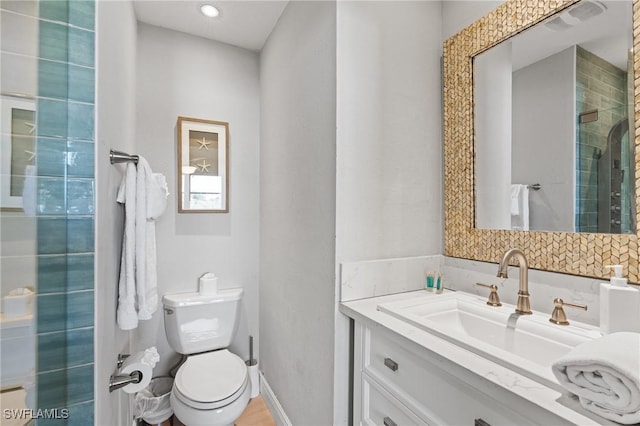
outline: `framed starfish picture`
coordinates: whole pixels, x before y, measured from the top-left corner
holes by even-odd
[[[177,124],[178,167],[178,213],[227,213],[229,209],[229,124],[225,122],[185,117],[179,116]]]
[[[36,202],[35,153],[36,125],[35,100],[27,98],[8,96],[3,95],[1,101],[1,153],[0,158],[2,173],[0,177],[0,209],[4,211],[23,211],[33,214]]]

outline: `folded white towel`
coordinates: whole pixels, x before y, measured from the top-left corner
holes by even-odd
[[[126,167],[124,177],[118,191],[117,198],[118,202],[125,205],[125,220],[120,269],[118,296],[117,323],[122,330],[128,330],[135,329],[138,325],[138,315],[136,305],[135,257],[136,193],[136,179],[137,175],[136,166],[132,163],[128,163]]]
[[[640,333],[621,332],[611,334],[577,346],[567,354],[552,365],[552,371],[562,386],[578,397],[581,405],[586,409],[607,419],[624,424],[640,423]]]
[[[123,243],[119,288],[118,323],[121,329],[128,330],[138,327],[138,320],[148,320],[157,309],[158,304],[156,258],[155,220],[166,210],[168,192],[164,175],[153,173],[148,163],[143,157],[139,156],[137,168],[132,162],[127,164],[126,173],[118,193],[118,202],[125,204],[125,232]]]

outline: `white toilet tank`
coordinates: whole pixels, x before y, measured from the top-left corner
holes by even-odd
[[[215,294],[188,293],[168,294],[163,296],[165,331],[170,346],[177,352],[186,355],[229,347],[237,328],[239,315],[239,305],[243,293],[243,289],[229,289],[227,290],[220,290]]]
[[[3,390],[16,387],[21,387],[28,388],[29,385],[35,383],[36,351],[36,342],[35,323],[33,314],[30,313],[26,315],[10,317],[0,314],[0,389]]]

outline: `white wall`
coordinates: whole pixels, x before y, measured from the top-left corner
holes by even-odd
[[[400,2],[383,1],[379,2],[337,2],[337,154],[336,263],[441,253],[443,233],[440,57],[441,53],[441,2]],[[340,293],[340,283],[336,281],[336,299],[334,424],[346,424],[348,420],[349,322],[337,309]]]
[[[2,26],[2,41],[0,45],[2,68],[0,75],[0,86],[3,93],[12,93],[35,97],[38,95],[38,20],[28,17],[37,14],[37,3],[30,4],[7,3],[6,9],[1,12]],[[0,212],[0,296],[4,296],[16,288],[27,287],[37,290],[38,281],[37,234],[37,220],[35,215],[27,215],[20,208],[18,212],[4,210]],[[10,151],[4,142],[9,140],[3,138],[2,150],[3,160],[2,190],[9,185]],[[1,95],[2,115],[14,106],[30,103],[35,107],[37,102]],[[2,131],[8,132],[10,125],[5,122]],[[5,192],[2,198],[9,198],[9,194]],[[18,207],[22,207],[22,200],[19,199]],[[11,13],[11,9],[21,13]]]
[[[96,223],[95,318],[95,424],[103,425],[130,424],[128,397],[122,392],[109,393],[107,388],[109,377],[114,372],[118,353],[129,353],[129,333],[119,330],[116,324],[117,289],[124,215],[123,208],[115,202],[117,188],[122,178],[123,165],[111,165],[109,161],[110,148],[132,153],[136,151],[135,137],[136,71],[136,31],[137,25],[132,4],[128,1],[97,1],[96,54],[97,111],[96,174]]]
[[[513,116],[512,129],[513,133],[511,171],[513,183],[528,184],[541,183],[541,191],[529,191],[530,219],[530,229],[548,231],[570,231],[574,230],[575,190],[575,144],[567,141],[574,141],[576,136],[575,121],[566,118],[575,116],[576,95],[575,82],[575,47],[572,47],[514,72],[513,77]]]
[[[442,0],[443,7],[442,18],[442,40],[445,40],[457,33],[478,19],[486,15],[504,2],[503,0],[463,0],[459,1],[447,0]]]
[[[260,235],[260,305],[261,369],[293,425],[333,425],[335,268],[336,76],[336,6],[334,2],[314,2],[290,2],[264,47],[260,57],[261,108],[260,196],[261,200]]]
[[[258,55],[254,52],[201,38],[140,23],[138,27],[137,64],[136,152],[148,160],[153,170],[164,174],[169,184],[170,195],[167,210],[156,223],[158,288],[159,294],[197,291],[197,279],[205,272],[214,272],[219,278],[219,288],[241,287],[245,290],[241,323],[231,349],[244,359],[248,359],[248,334],[255,336],[255,350],[258,351],[258,260],[260,119]],[[230,188],[230,213],[209,213],[177,214],[176,139],[177,116],[183,116],[229,122]],[[166,341],[162,308],[160,307],[151,320],[141,322],[135,333],[135,350],[157,344],[161,359],[154,374],[166,374],[169,368],[178,358]]]
[[[4,296],[14,289],[24,287],[30,287],[35,290],[37,286],[37,217],[30,217],[21,212],[2,211],[0,215],[0,239],[1,243],[0,264],[0,295]]]
[[[510,41],[506,41],[477,56],[474,60],[474,127],[476,142],[482,148],[475,150],[475,164],[476,224],[477,228],[502,229],[511,229],[511,213],[510,192],[511,188],[512,100],[512,46]]]
[[[440,59],[441,54],[440,31],[441,4],[437,2],[338,2],[337,73],[338,77],[337,100],[337,256],[339,262],[434,254],[442,252],[442,161]]]

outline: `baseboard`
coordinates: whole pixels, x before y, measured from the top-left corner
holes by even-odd
[[[263,374],[260,371],[260,392],[264,400],[272,415],[277,426],[292,426],[292,424],[288,418],[284,410],[279,402],[276,397]]]

